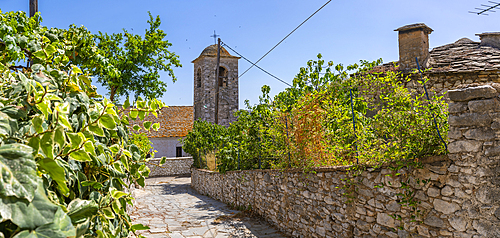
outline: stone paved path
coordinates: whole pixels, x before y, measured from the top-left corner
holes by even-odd
[[[220,238],[225,237],[285,237],[272,227],[265,221],[259,218],[251,218],[243,216],[237,210],[232,210],[225,204],[205,196],[199,194],[190,187],[191,177],[160,177],[146,179],[146,187],[134,190],[133,195],[136,200],[136,205],[131,213],[131,218],[134,223],[141,223],[150,227],[150,230],[140,232],[147,237],[170,237],[174,238],[193,237],[199,238],[204,237]]]

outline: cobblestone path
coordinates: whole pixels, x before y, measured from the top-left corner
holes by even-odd
[[[150,227],[150,230],[140,232],[147,237],[170,237],[174,238],[191,237],[211,237],[215,238],[230,237],[285,237],[272,227],[265,221],[259,218],[253,218],[242,216],[239,211],[233,210],[223,203],[205,196],[199,194],[190,187],[191,177],[160,177],[146,179],[146,186],[141,189],[137,189],[133,191],[136,205],[131,213],[131,218],[134,223],[141,223]]]

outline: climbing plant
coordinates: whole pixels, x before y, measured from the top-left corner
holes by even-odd
[[[37,15],[33,18],[27,18],[23,12],[0,13],[0,237],[126,237],[138,230],[148,228],[140,224],[133,224],[127,213],[127,206],[132,205],[132,196],[127,192],[132,183],[143,186],[149,171],[139,148],[129,140],[129,122],[137,118],[142,120],[150,113],[156,114],[163,104],[155,99],[146,101],[140,98],[131,106],[128,99],[121,108],[109,101],[96,93],[96,87],[91,84],[91,76],[71,62],[77,54],[85,64],[93,64],[109,68],[110,73],[115,71],[102,55],[80,41],[81,37],[87,37],[86,32],[74,27],[61,31],[49,29],[40,25],[41,18]],[[148,130],[160,128],[158,123],[144,122],[143,127]]]

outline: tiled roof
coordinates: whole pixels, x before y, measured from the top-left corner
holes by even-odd
[[[158,114],[158,118],[151,114],[145,117],[144,121],[152,121],[154,125],[157,121],[160,125],[159,131],[154,131],[152,128],[149,132],[142,129],[140,132],[145,132],[149,138],[160,137],[181,137],[186,136],[188,132],[192,130],[194,117],[194,110],[193,106],[169,106],[161,109],[161,113]],[[142,122],[138,119],[131,124],[136,124],[142,126]]]
[[[500,49],[488,46],[480,45],[480,42],[475,42],[467,38],[463,38],[453,43],[437,47],[430,51],[430,57],[426,65],[427,68],[432,68],[432,71],[437,72],[461,72],[481,70],[500,70]]]

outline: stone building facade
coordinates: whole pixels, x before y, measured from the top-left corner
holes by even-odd
[[[192,61],[194,65],[194,120],[200,119],[215,123],[215,115],[216,89],[218,84],[219,88],[218,103],[218,124],[226,126],[237,119],[233,115],[238,109],[238,61],[240,57],[232,56],[225,48],[221,47],[219,69],[219,79],[216,81],[217,49],[217,45],[211,45],[204,49],[198,58]]]
[[[415,58],[417,57],[421,68],[425,70],[424,75],[428,80],[426,83],[426,87],[431,94],[436,93],[449,101],[449,99],[446,93],[449,90],[474,85],[479,85],[489,83],[496,83],[500,82],[500,32],[487,32],[475,35],[481,37],[479,42],[466,38],[459,39],[455,42],[429,49],[429,36],[433,30],[422,22],[401,27],[395,30],[398,32],[399,49],[399,61],[387,63],[374,69],[378,71],[397,70],[406,74],[417,67]],[[419,83],[420,77],[417,75],[413,75],[413,80],[407,83],[407,87],[415,90],[420,93],[423,93],[423,85]]]

